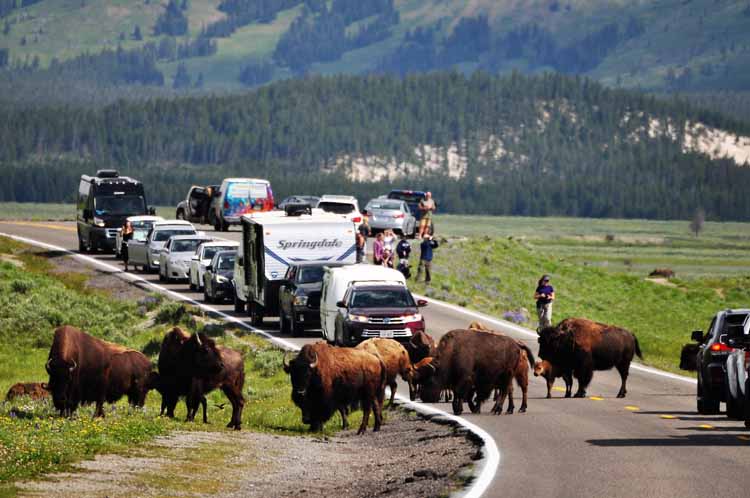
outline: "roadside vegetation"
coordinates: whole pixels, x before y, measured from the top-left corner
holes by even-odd
[[[0,203],[0,221],[10,220],[39,221],[74,221],[76,217],[75,205],[72,203],[55,203],[13,202]],[[166,218],[170,218],[174,216],[175,210],[174,206],[155,206],[158,215]],[[124,170],[122,174],[128,174]]]
[[[141,350],[156,362],[162,337],[174,324],[190,331],[203,330],[219,342],[242,351],[246,361],[245,408],[243,415],[243,429],[284,434],[305,434],[308,427],[302,424],[299,410],[291,403],[288,379],[282,368],[282,352],[266,341],[213,321],[199,310],[146,294],[139,300],[116,300],[103,291],[91,289],[87,284],[90,274],[61,271],[48,261],[47,255],[5,238],[0,238],[0,395],[4,396],[10,386],[16,382],[47,381],[44,367],[54,328],[63,324],[74,325],[98,337]],[[209,424],[183,422],[185,415],[184,403],[179,403],[175,421],[159,416],[161,397],[155,391],[150,394],[143,410],[129,407],[125,399],[114,405],[105,407],[105,419],[92,419],[92,406],[80,408],[72,419],[59,418],[50,401],[34,401],[24,398],[10,402],[0,401],[0,496],[14,495],[13,481],[30,478],[65,467],[81,459],[92,458],[96,453],[124,452],[153,438],[173,430],[224,430],[231,410],[226,399],[219,390],[208,395]],[[335,416],[325,428],[325,434],[334,433],[340,426],[340,420]],[[355,413],[351,421],[356,427],[357,417]]]
[[[590,245],[572,249],[566,254],[560,254],[544,240],[532,241],[484,236],[463,240],[446,241],[435,253],[433,283],[427,288],[422,282],[414,286],[415,291],[512,321],[534,329],[537,325],[533,297],[538,278],[544,273],[550,273],[557,297],[552,314],[555,322],[571,316],[583,317],[624,327],[637,334],[647,364],[677,372],[681,346],[689,341],[690,331],[706,328],[712,316],[719,309],[749,305],[750,299],[750,277],[745,269],[732,276],[678,276],[668,279],[646,279],[648,273],[630,274],[585,264],[583,255]],[[668,263],[670,250],[666,248],[661,255],[663,263]],[[745,255],[743,265],[750,265]]]

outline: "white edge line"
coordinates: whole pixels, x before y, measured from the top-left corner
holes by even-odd
[[[130,282],[152,288],[178,301],[186,302],[222,317],[226,321],[230,322],[249,330],[288,350],[296,351],[300,349],[296,344],[274,336],[261,329],[254,327],[235,317],[229,315],[213,307],[186,297],[181,294],[154,283],[150,282],[139,276],[125,271],[117,267],[88,256],[80,254],[58,246],[15,235],[0,232],[0,236],[4,236],[17,241],[54,251],[61,252],[97,267],[105,269]],[[468,488],[461,491],[457,494],[463,498],[480,498],[490,486],[496,475],[500,462],[500,452],[492,436],[479,427],[463,418],[450,414],[440,409],[419,403],[412,402],[398,394],[403,406],[427,415],[439,415],[454,421],[480,437],[484,444],[482,449],[484,462],[479,473]],[[475,313],[456,306],[425,298],[434,303],[444,305],[465,313],[473,314]],[[490,318],[475,314],[485,319]]]
[[[462,313],[468,316],[495,324],[507,330],[511,330],[526,337],[535,339],[539,336],[535,332],[508,321],[502,320],[446,302],[415,294],[415,297],[426,300],[433,304],[444,307],[456,312]],[[693,384],[697,383],[696,379],[668,372],[636,363],[631,363],[631,369],[640,371],[645,373],[670,379]]]

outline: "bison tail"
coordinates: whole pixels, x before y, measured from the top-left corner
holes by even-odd
[[[527,345],[522,343],[521,345],[520,343],[521,348],[527,353],[529,367],[533,372],[536,361],[534,356],[531,350]]]
[[[639,346],[639,343],[637,338],[634,334],[633,336],[635,343],[635,352],[638,357],[642,360],[643,360],[643,356]]]

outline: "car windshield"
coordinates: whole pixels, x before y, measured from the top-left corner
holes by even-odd
[[[387,201],[374,201],[369,203],[366,209],[368,211],[372,209],[389,210],[401,210],[401,205],[399,202]]]
[[[186,229],[165,229],[161,230],[157,230],[153,237],[153,240],[159,242],[165,242],[171,237],[175,235],[190,235],[195,233],[194,230]]]
[[[126,215],[141,214],[146,212],[146,206],[144,198],[140,196],[130,196],[121,195],[117,196],[97,196],[94,201],[95,205],[95,215]]]
[[[219,270],[232,270],[234,267],[235,259],[235,255],[230,255],[226,256],[222,256],[218,259],[218,263],[217,265]]]
[[[217,252],[235,249],[233,247],[219,246],[210,246],[204,248],[203,259],[212,259]]]
[[[335,214],[347,214],[351,213],[355,210],[355,206],[349,203],[329,202],[320,202],[317,207],[327,212]]]
[[[297,274],[297,279],[298,283],[303,284],[322,282],[324,273],[324,266],[314,266],[312,267],[301,267]]]
[[[351,307],[358,308],[387,308],[392,307],[396,308],[403,307],[412,307],[416,306],[410,293],[404,288],[395,288],[391,289],[366,289],[356,290],[351,299]]]
[[[196,248],[202,241],[199,239],[190,239],[186,240],[174,240],[169,251],[175,253],[180,252],[195,252]]]

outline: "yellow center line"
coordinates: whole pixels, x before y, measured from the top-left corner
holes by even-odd
[[[624,408],[629,411],[639,411],[640,409],[639,407],[630,405],[628,405],[624,407]]]
[[[74,226],[60,225],[55,225],[47,223],[33,222],[11,221],[2,221],[1,223],[22,226],[37,227],[53,229],[58,230],[75,232],[78,229]]]
[[[604,398],[597,396],[591,396],[590,399],[596,401],[602,401]]]
[[[714,426],[707,424],[702,424],[698,426],[699,428],[708,430],[716,428]]]
[[[672,420],[677,418],[676,416],[663,414],[664,415],[660,415],[660,418],[665,419]]]
[[[561,392],[565,392],[566,390],[565,388],[557,386],[553,386],[552,389],[552,390]]]

